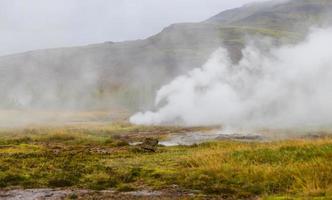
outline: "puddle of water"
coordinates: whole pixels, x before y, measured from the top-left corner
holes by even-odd
[[[95,194],[96,196],[96,191],[90,190],[69,190],[41,189],[15,189],[17,190],[0,191],[0,199],[3,200],[43,200],[41,199],[56,200],[69,199],[70,195],[74,194],[80,196],[84,199],[90,195],[92,200]],[[128,192],[118,193],[112,190],[103,190],[98,192],[98,199],[141,199],[153,197],[158,198],[168,194],[163,191],[155,191],[145,190]]]
[[[252,141],[259,141],[263,139],[262,135],[250,133],[236,133],[236,134],[224,131],[216,131],[212,132],[195,132],[180,134],[176,134],[171,136],[167,139],[163,141],[160,141],[159,144],[166,146],[174,146],[183,145],[188,146],[196,144],[200,144],[206,142],[217,140],[231,140]]]
[[[147,196],[161,196],[162,194],[163,193],[159,191],[155,191],[141,190],[143,191],[138,191],[128,192],[124,193],[126,194],[134,196],[138,196],[142,197]]]
[[[19,190],[13,190],[5,192],[0,192],[0,199],[7,200],[27,200],[46,199],[54,200],[57,199],[63,199],[67,196],[73,192],[68,190],[59,191],[51,189],[33,189],[21,190],[17,189]]]
[[[142,142],[130,142],[129,145],[134,146],[140,145],[144,143]]]

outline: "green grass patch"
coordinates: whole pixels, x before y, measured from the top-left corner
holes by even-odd
[[[92,128],[75,128],[31,129],[6,131],[0,134],[0,188],[22,187],[27,188],[86,188],[95,190],[112,189],[119,191],[130,191],[145,188],[166,189],[173,185],[177,185],[183,189],[198,190],[201,194],[220,195],[225,198],[244,199],[258,196],[268,199],[283,199],[306,198],[327,199],[332,197],[332,138],[328,137],[312,140],[295,140],[265,143],[252,143],[225,141],[213,142],[187,147],[182,146],[174,147],[159,147],[156,153],[141,152],[128,145],[128,141],[153,135],[163,137],[165,132],[168,133],[186,131],[182,128],[152,127],[135,127],[119,124],[114,127]]]

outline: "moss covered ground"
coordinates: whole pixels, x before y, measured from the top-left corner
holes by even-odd
[[[308,139],[294,139],[279,141],[263,142],[216,141],[198,145],[170,147],[158,147],[157,152],[144,152],[136,147],[130,146],[129,142],[139,141],[146,137],[164,138],[167,134],[200,130],[203,128],[154,127],[133,126],[126,124],[108,125],[57,127],[36,127],[17,129],[3,129],[0,133],[0,188],[4,189],[19,188],[66,188],[100,190],[110,189],[122,192],[148,189],[153,190],[164,190],[175,186],[184,191],[190,191],[198,196],[206,195],[228,199],[246,199],[251,198],[272,199],[332,199],[332,137],[327,136]]]

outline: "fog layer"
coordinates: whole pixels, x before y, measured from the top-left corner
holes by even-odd
[[[157,33],[165,27],[171,24],[181,22],[196,22],[201,21],[223,10],[239,6],[246,3],[263,0],[239,0],[231,1],[209,0],[175,0],[171,1],[157,0],[83,0],[31,0],[27,1],[17,0],[1,0],[0,3],[0,55],[4,55],[36,49],[52,48],[57,47],[82,45],[107,41],[118,41],[138,39],[142,39]]]
[[[278,128],[299,128],[307,126],[328,126],[332,124],[332,57],[331,53],[332,39],[332,29],[316,30],[303,42],[297,45],[274,48],[267,51],[268,42],[251,42],[243,51],[243,59],[237,64],[232,64],[227,51],[223,47],[213,53],[205,65],[177,78],[169,84],[164,86],[158,91],[155,102],[156,106],[156,112],[149,111],[137,114],[131,117],[130,121],[135,124],[173,124],[196,125],[223,125],[231,127]]]

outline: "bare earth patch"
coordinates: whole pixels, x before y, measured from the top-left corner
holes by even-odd
[[[132,199],[136,200],[145,199],[149,200],[160,199],[168,200],[175,199],[192,199],[199,197],[191,192],[177,191],[173,189],[171,190],[166,190],[156,191],[146,190],[127,192],[117,192],[113,190],[104,190],[100,191],[86,190],[72,190],[66,189],[62,190],[52,189],[16,189],[14,190],[4,190],[0,191],[0,199],[3,200],[51,200],[74,199],[92,199],[96,200],[103,199],[113,199],[126,200]],[[221,199],[221,197],[213,196],[209,196],[199,195],[200,199]]]

